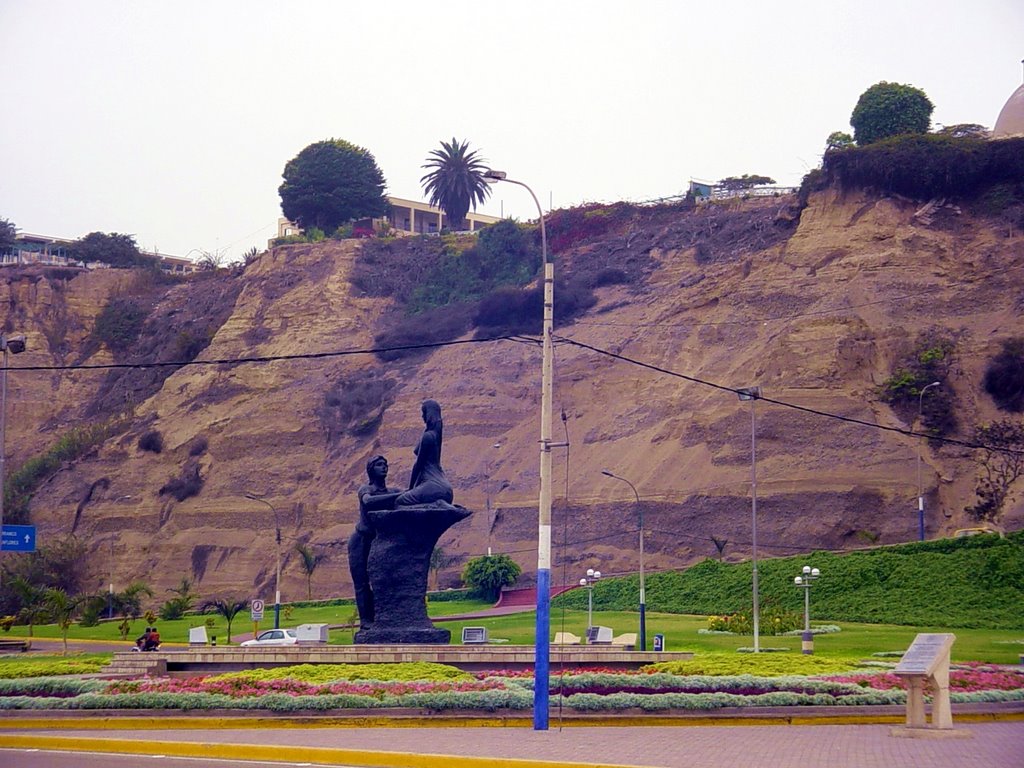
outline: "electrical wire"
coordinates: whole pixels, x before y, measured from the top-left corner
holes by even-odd
[[[1015,449],[932,435],[898,427],[888,426],[795,404],[757,394],[754,399],[821,417],[837,420],[883,431],[896,433],[911,437],[921,438],[964,447],[1018,455],[1024,454],[1024,450]],[[565,344],[581,348],[613,359],[697,384],[737,395],[749,393],[741,389],[715,383],[648,363],[565,337],[558,336],[557,339]]]

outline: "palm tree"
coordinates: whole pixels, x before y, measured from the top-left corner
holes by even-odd
[[[67,635],[74,616],[84,598],[80,597],[71,597],[61,588],[50,588],[45,591],[45,602],[50,614],[61,630],[63,642],[63,655],[67,656]]]
[[[454,230],[464,229],[466,215],[471,207],[475,210],[478,203],[482,204],[490,194],[490,188],[483,176],[487,168],[483,159],[478,156],[476,151],[469,151],[469,141],[459,142],[454,136],[451,143],[441,141],[441,149],[432,151],[422,168],[433,169],[421,178],[421,184],[428,195],[430,204],[442,208],[448,216],[450,228]]]
[[[26,622],[28,633],[27,649],[31,649],[34,624],[46,618],[47,608],[45,604],[45,588],[37,586],[20,576],[11,580],[10,585],[17,595],[21,606],[17,613],[18,620]]]
[[[314,571],[323,560],[323,556],[314,554],[311,548],[305,544],[300,543],[296,545],[295,550],[299,553],[301,558],[300,563],[306,575],[307,581],[307,600],[311,600],[311,581]]]
[[[227,625],[227,639],[226,644],[230,645],[231,639],[231,629],[232,623],[238,613],[248,607],[248,600],[220,599],[215,599],[204,604],[202,608],[204,612],[211,609],[216,613],[225,618]]]

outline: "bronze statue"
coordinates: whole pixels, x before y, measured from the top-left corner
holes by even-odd
[[[425,598],[430,556],[439,538],[448,528],[472,514],[470,510],[452,504],[453,492],[441,465],[443,430],[440,405],[432,400],[425,400],[421,406],[425,429],[416,447],[416,459],[408,491],[398,492],[386,488],[387,461],[375,456],[366,467],[371,482],[359,488],[360,520],[349,542],[350,568],[355,586],[361,627],[354,639],[357,644],[449,643],[451,631],[434,627],[427,614]]]
[[[436,401],[428,399],[422,403],[421,412],[426,427],[415,449],[416,460],[411,475],[409,490],[399,495],[395,501],[395,506],[411,506],[441,501],[451,504],[453,500],[453,491],[441,465],[441,458],[443,438],[443,424],[440,405]]]
[[[388,470],[388,463],[385,457],[377,454],[368,461],[366,467],[369,482],[358,489],[359,507],[359,518],[354,531],[348,542],[348,551],[350,571],[352,576],[359,619],[361,629],[366,629],[373,623],[374,609],[373,597],[367,570],[367,564],[375,532],[368,516],[369,510],[392,508],[398,493],[387,488],[386,481]]]

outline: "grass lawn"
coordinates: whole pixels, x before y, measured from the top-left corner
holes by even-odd
[[[358,620],[354,605],[335,605],[318,607],[294,608],[290,612],[282,608],[280,621],[282,626],[289,627],[310,623],[325,623],[333,626],[350,624]],[[74,624],[68,630],[68,640],[83,639],[122,642],[118,626],[122,620],[118,618],[111,622],[105,621],[94,627],[84,627]],[[162,641],[172,643],[188,643],[188,628],[202,625],[208,616],[190,616],[176,621],[156,620]],[[452,601],[431,603],[429,607],[430,616],[441,616],[473,612],[492,607],[492,603],[481,601]],[[237,614],[232,623],[232,634],[237,637],[253,631],[249,610]],[[219,644],[223,644],[227,635],[226,621],[222,617],[210,613],[215,625],[207,630],[208,636],[216,636]],[[62,631],[55,625],[38,625],[33,628],[34,638],[60,639]],[[331,632],[331,643],[351,644],[354,630],[336,629]],[[126,643],[127,648],[146,628],[145,618],[133,621]],[[261,630],[273,627],[274,619],[273,606],[269,604],[259,625]],[[0,638],[24,638],[28,636],[28,628],[20,625],[13,628],[9,634],[0,634]]]
[[[904,652],[918,632],[951,632],[957,636],[952,653],[954,660],[1015,664],[1024,650],[1024,631],[904,626],[839,622],[841,633],[815,636],[815,654],[824,656],[867,658],[876,652]],[[708,635],[697,634],[707,623],[706,617],[675,614],[647,613],[647,643],[650,651],[655,632],[665,635],[665,648],[669,651],[732,651],[753,645],[752,636]],[[439,622],[438,626],[451,630],[454,643],[459,643],[464,626],[487,627],[491,639],[506,639],[513,644],[532,645],[534,641],[535,613],[528,612],[491,618]],[[348,624],[355,620],[354,608],[349,605],[293,609],[287,620],[282,610],[282,625],[291,627],[306,623]],[[550,635],[563,630],[583,637],[587,621],[586,611],[556,608],[552,611]],[[612,627],[615,634],[638,631],[638,615],[634,612],[594,611],[594,623]],[[117,620],[92,627],[71,626],[68,639],[88,639],[120,642]],[[189,627],[201,625],[203,617],[194,616],[178,621],[157,621],[163,641],[185,644]],[[430,615],[435,617],[467,613],[490,608],[483,600],[430,603]],[[800,653],[800,637],[761,636],[761,648],[783,648],[792,653]],[[247,610],[232,623],[232,632],[236,637],[253,630]],[[330,632],[332,644],[352,644],[353,629],[335,629]],[[55,624],[34,627],[34,637],[60,639],[60,630]],[[207,630],[223,646],[227,626],[222,617],[215,617],[215,628]],[[142,618],[132,624],[131,640],[143,631],[146,622]],[[16,626],[6,637],[27,637],[26,626]],[[264,629],[274,626],[272,608],[259,626]]]
[[[932,627],[915,627],[839,622],[842,632],[815,636],[815,654],[823,656],[869,658],[874,652],[905,651],[919,632],[950,632],[956,635],[951,657],[957,661],[983,661],[993,663],[1016,664],[1024,650],[1024,630],[992,630]],[[698,630],[707,626],[707,617],[675,614],[648,613],[646,624],[648,650],[651,650],[654,633],[664,634],[666,651],[732,651],[741,647],[753,647],[753,636],[709,635],[698,634]],[[488,628],[490,639],[507,638],[512,644],[532,644],[534,640],[534,612],[466,622],[444,622],[439,625],[452,630],[453,639],[460,638],[462,626],[482,626]],[[552,612],[550,633],[565,631],[584,636],[587,620],[586,611],[564,610],[557,609]],[[593,623],[611,627],[616,635],[628,632],[638,632],[638,614],[630,612],[595,612]],[[793,653],[800,653],[801,637],[761,636],[761,648],[784,648]]]

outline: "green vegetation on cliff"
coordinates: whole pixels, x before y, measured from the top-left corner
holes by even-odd
[[[762,606],[776,605],[802,611],[803,593],[792,584],[804,564],[819,568],[822,574],[812,590],[812,615],[824,620],[906,625],[1004,629],[1024,629],[1024,530],[1001,538],[993,534],[899,545],[845,554],[822,552],[759,561],[759,581]],[[751,563],[730,564],[708,559],[687,570],[650,574],[646,582],[647,610],[657,612],[714,615],[751,609]],[[599,581],[593,592],[594,610],[632,610],[636,608],[637,576]],[[587,610],[586,590],[575,590],[555,598],[555,605]]]

